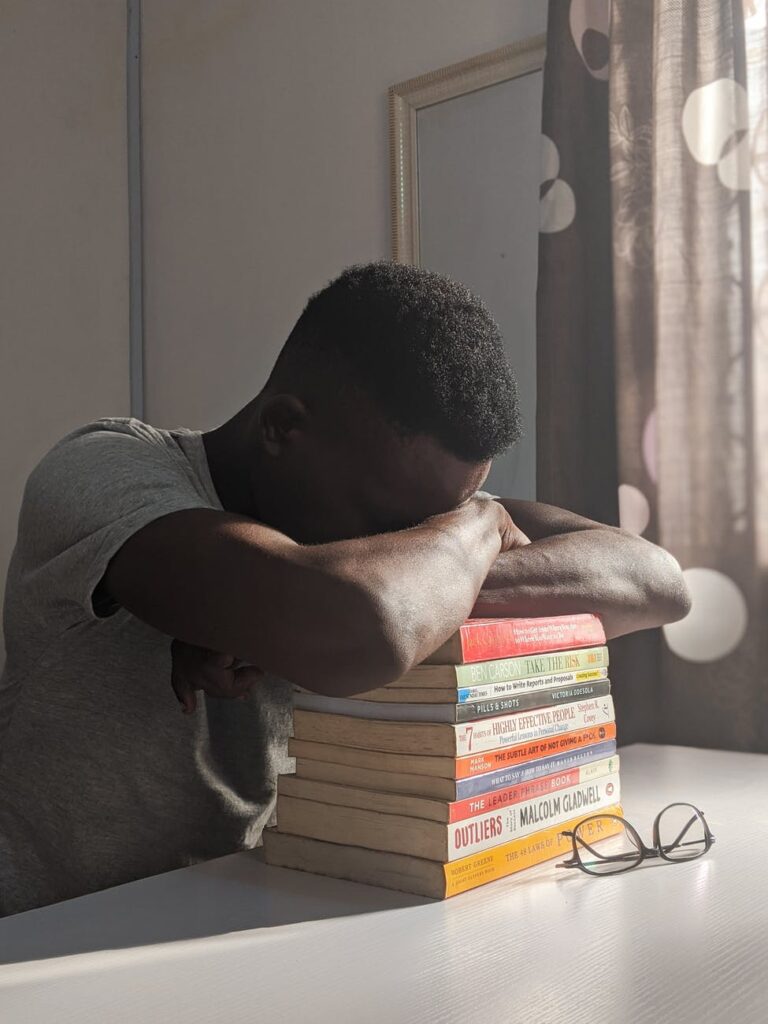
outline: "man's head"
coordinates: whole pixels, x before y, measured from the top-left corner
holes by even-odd
[[[515,441],[520,432],[515,380],[505,358],[498,327],[482,302],[462,284],[420,268],[387,262],[353,265],[310,299],[282,349],[265,388],[257,400],[258,441],[264,456],[260,466],[281,492],[280,509],[271,510],[270,519],[299,541],[318,542],[403,528],[462,503],[483,483],[492,458]],[[254,480],[255,498],[260,510],[268,500]]]

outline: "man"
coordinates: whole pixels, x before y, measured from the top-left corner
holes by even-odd
[[[257,845],[273,810],[276,774],[289,769],[290,683],[338,696],[389,684],[436,648],[470,615],[544,615],[583,611],[599,613],[609,637],[675,620],[688,612],[688,598],[677,562],[643,539],[548,506],[479,494],[494,456],[515,441],[519,433],[514,380],[504,358],[498,330],[487,310],[465,287],[431,272],[387,263],[354,266],[309,300],[261,393],[223,425],[209,432],[159,430],[133,419],[106,419],[82,427],[59,442],[33,471],[26,486],[6,592],[7,661],[0,692],[0,913],[13,913]],[[180,715],[169,681],[187,713]]]

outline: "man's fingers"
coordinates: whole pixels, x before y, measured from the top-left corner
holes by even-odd
[[[247,695],[262,673],[250,669],[236,671],[225,669],[216,669],[206,666],[205,670],[189,677],[183,672],[174,673],[174,690],[182,703],[186,705],[191,704],[193,710],[195,705],[195,690],[203,690],[208,696],[220,698],[240,698]]]
[[[233,696],[242,701],[248,701],[251,689],[258,680],[258,678],[264,674],[258,670],[248,669],[237,670],[235,679]]]
[[[236,660],[234,656],[224,653],[213,651],[209,651],[205,662],[213,667],[225,669],[233,667]]]
[[[189,714],[193,713],[196,709],[196,697],[194,689],[180,672],[174,671],[172,674],[172,687],[184,713]]]
[[[172,688],[185,713],[190,714],[196,710],[196,691],[201,690],[209,696],[218,698],[248,700],[251,687],[264,673],[253,665],[243,665],[233,655],[198,647],[174,639],[172,646]]]
[[[174,639],[171,646],[172,661],[171,680],[172,688],[185,714],[193,714],[197,705],[195,689],[190,680],[195,678],[197,654],[197,649],[181,641]]]
[[[238,684],[252,686],[264,677],[264,672],[254,666],[247,666],[235,670],[235,674]]]

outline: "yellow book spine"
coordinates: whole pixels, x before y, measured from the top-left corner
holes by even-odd
[[[472,889],[483,884],[509,875],[559,856],[568,857],[572,851],[572,841],[560,835],[562,831],[572,830],[583,819],[583,815],[524,837],[444,865],[447,898]],[[604,823],[598,838],[606,838],[621,830],[621,822]],[[616,804],[595,813],[623,817],[622,805]]]

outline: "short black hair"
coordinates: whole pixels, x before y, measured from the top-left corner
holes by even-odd
[[[378,406],[385,419],[406,437],[424,433],[438,440],[446,450],[465,461],[483,461],[500,453],[521,436],[516,380],[505,356],[499,327],[481,300],[462,284],[448,277],[422,268],[385,261],[351,265],[325,287],[311,296],[280,354],[269,382],[312,372],[312,368],[344,369],[353,383]]]

